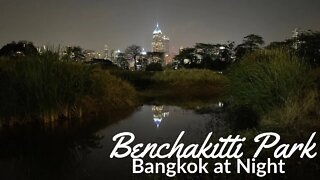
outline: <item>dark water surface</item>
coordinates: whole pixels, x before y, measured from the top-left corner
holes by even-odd
[[[162,143],[166,142],[173,143],[181,132],[185,130],[185,134],[182,140],[185,143],[202,143],[209,132],[213,132],[213,137],[219,137],[228,133],[228,128],[223,118],[223,114],[215,111],[187,110],[173,106],[160,106],[144,105],[130,115],[121,119],[115,123],[109,123],[108,119],[116,118],[116,115],[93,121],[78,120],[71,122],[67,122],[57,125],[52,126],[34,125],[10,128],[2,128],[0,131],[0,179],[56,179],[124,179],[130,179],[135,177],[132,174],[132,160],[127,158],[123,159],[109,159],[110,154],[115,145],[111,138],[119,132],[133,132],[136,138],[133,144],[140,143]],[[214,109],[219,109],[220,104],[216,104]]]

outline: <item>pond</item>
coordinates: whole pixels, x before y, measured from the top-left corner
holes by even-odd
[[[99,179],[105,179],[112,177],[119,179],[132,179],[132,159],[110,159],[109,156],[116,142],[112,142],[112,137],[118,133],[123,132],[130,132],[134,134],[136,138],[134,143],[154,143],[174,142],[182,130],[186,132],[182,140],[185,143],[198,143],[203,141],[209,132],[213,132],[213,137],[219,137],[229,133],[229,129],[227,124],[224,120],[224,113],[220,110],[223,104],[219,103],[211,106],[209,111],[203,111],[200,107],[188,110],[175,106],[149,105],[140,106],[137,110],[113,124],[107,123],[107,119],[116,118],[116,116],[105,117],[106,119],[93,120],[89,122],[82,120],[51,126],[37,125],[31,125],[11,128],[1,129],[0,136],[0,179]]]

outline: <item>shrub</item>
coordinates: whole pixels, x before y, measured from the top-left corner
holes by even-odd
[[[160,63],[152,63],[146,66],[146,71],[163,71],[162,64]]]
[[[13,59],[7,58],[0,59],[0,119],[23,119],[53,121],[62,116],[64,117],[81,116],[83,108],[88,114],[92,111],[104,110],[105,111],[123,108],[133,105],[136,102],[134,89],[127,83],[117,78],[109,73],[97,68],[73,62],[65,62],[60,60],[57,53],[47,52],[39,56],[27,57]]]
[[[261,50],[248,55],[238,64],[234,65],[231,69],[228,75],[231,83],[230,92],[232,104],[235,106],[241,106],[243,105],[251,107],[260,114],[265,113],[272,109],[285,103],[288,96],[297,95],[301,93],[303,89],[310,81],[305,77],[307,70],[307,66],[300,61],[294,56],[291,56],[288,52],[279,50]]]

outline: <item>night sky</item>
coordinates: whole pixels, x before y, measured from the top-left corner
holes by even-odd
[[[171,48],[177,49],[181,46],[192,46],[195,42],[212,43],[231,41],[241,42],[242,37],[251,33],[259,34],[268,42],[278,40],[282,40],[291,36],[293,29],[297,27],[306,30],[320,30],[320,0],[315,0],[0,0],[0,47],[11,41],[26,40],[32,41],[37,45],[47,44],[52,45],[79,45],[85,49],[102,50],[106,44],[112,49],[123,49],[129,45],[136,44],[150,50],[153,31],[158,21],[163,33],[169,36],[171,40]]]

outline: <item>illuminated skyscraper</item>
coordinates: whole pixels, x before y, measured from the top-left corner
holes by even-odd
[[[161,52],[167,54],[169,54],[169,38],[162,33],[161,28],[160,30],[158,23],[156,27],[156,28],[153,32],[152,50],[154,52]]]
[[[105,45],[104,48],[104,59],[108,59],[109,57],[109,52],[108,45]]]
[[[163,36],[164,47],[164,51],[165,55],[169,55],[170,53],[169,41],[170,41],[169,37],[165,36]]]
[[[153,35],[152,48],[153,52],[164,52],[164,48],[163,35],[161,30],[160,29],[158,23],[156,27],[157,28],[153,31]]]

